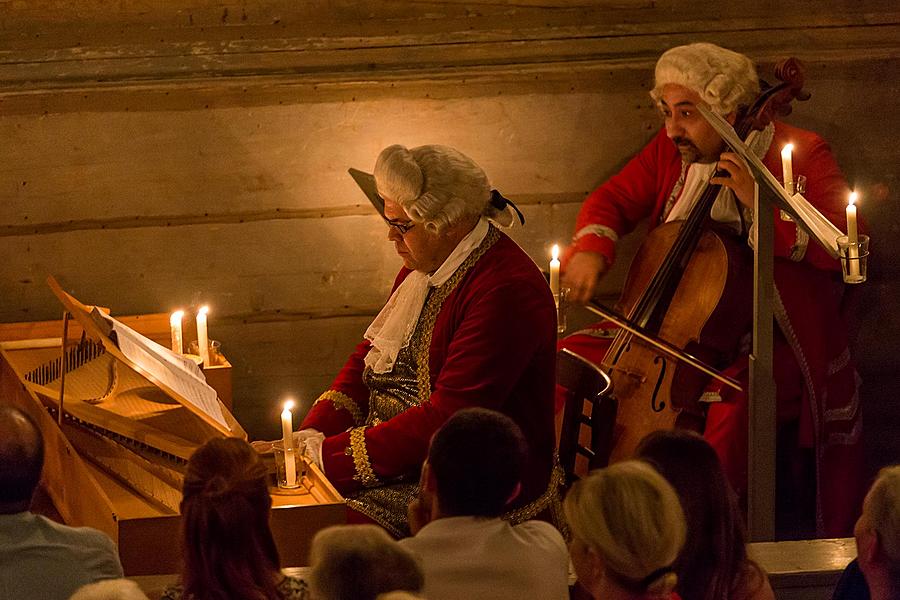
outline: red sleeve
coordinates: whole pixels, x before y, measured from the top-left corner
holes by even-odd
[[[453,324],[454,329],[444,362],[439,368],[430,398],[420,406],[413,407],[384,423],[326,438],[322,454],[326,475],[340,491],[348,491],[415,471],[425,459],[431,436],[453,413],[464,407],[479,406],[497,409],[505,401],[542,344],[553,344],[555,339],[555,310],[546,284],[539,288],[514,281],[505,285],[477,290],[466,297]]]
[[[365,367],[364,360],[371,346],[367,339],[358,344],[329,388],[316,401],[302,422],[300,429],[313,428],[328,436],[343,432],[352,427],[362,425],[368,414],[369,391],[362,378]],[[410,271],[404,267],[396,277],[391,294],[398,287]]]
[[[586,199],[577,217],[575,232],[576,237],[586,227],[597,225],[608,227],[618,236],[630,233],[640,221],[651,214],[657,202],[658,182],[661,171],[660,159],[666,149],[665,144],[671,144],[666,135],[665,130],[661,130],[652,140],[615,175],[591,193]],[[588,233],[576,238],[564,254],[564,262],[577,252],[590,251],[603,254],[611,265],[615,256],[614,241],[608,237]]]

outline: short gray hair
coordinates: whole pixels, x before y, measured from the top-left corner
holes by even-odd
[[[759,81],[753,62],[746,56],[709,43],[696,43],[672,48],[665,52],[657,62],[655,72],[655,83],[651,95],[655,101],[659,102],[663,86],[670,84],[681,85],[697,93],[700,97],[713,111],[723,115],[730,114],[740,106],[750,105],[758,95],[760,90]]]
[[[414,222],[423,224],[434,231],[439,231],[467,217],[483,215],[496,221],[501,225],[506,226],[512,223],[512,214],[506,209],[497,209],[491,203],[491,186],[485,173],[472,159],[451,147],[439,145],[426,145],[409,149],[401,145],[393,145],[382,150],[377,159],[374,171],[377,189],[382,196],[400,204]]]
[[[315,595],[323,600],[374,600],[379,594],[399,590],[420,593],[424,585],[424,577],[421,567],[411,552],[402,547],[382,529],[374,525],[341,525],[324,528],[314,536],[311,546],[311,562],[310,583]]]

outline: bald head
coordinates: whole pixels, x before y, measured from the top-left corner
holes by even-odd
[[[27,510],[40,479],[43,462],[43,441],[35,423],[27,414],[12,406],[0,404],[0,514],[9,514]]]

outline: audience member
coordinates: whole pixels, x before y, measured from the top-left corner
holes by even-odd
[[[568,554],[565,542],[558,530],[547,522],[530,520],[514,526],[500,517],[519,491],[527,446],[522,432],[512,419],[498,412],[480,408],[469,408],[455,413],[433,436],[420,481],[420,497],[411,504],[409,519],[414,535],[399,542],[421,560],[425,576],[425,596],[431,600],[478,598],[482,600],[516,599],[530,597],[548,600],[568,598]]]
[[[312,540],[310,582],[315,600],[375,600],[382,594],[397,591],[420,593],[423,586],[423,576],[421,568],[411,553],[403,548],[383,529],[374,525],[345,525],[328,527],[318,532]]]
[[[376,597],[376,600],[423,600],[424,597],[410,592],[402,591],[394,591],[380,594]]]
[[[865,578],[872,600],[900,600],[900,464],[882,469],[864,500],[862,513],[857,522],[854,531],[856,541],[858,566]]]
[[[686,527],[684,516],[675,491],[669,483],[647,463],[631,459],[594,472],[573,485],[564,502],[564,512],[572,533],[570,548],[571,557],[579,582],[595,599],[622,600],[679,599],[674,590],[677,582],[674,563],[685,541]]]
[[[123,571],[115,545],[106,534],[88,527],[74,528],[59,524],[29,511],[32,499],[40,481],[44,457],[43,439],[36,424],[27,414],[12,406],[0,404],[0,598],[39,598],[43,600],[67,600],[78,587],[100,580],[123,577]]]
[[[678,581],[677,590],[683,598],[695,600],[774,600],[774,593],[765,572],[747,556],[745,532],[736,497],[728,482],[717,454],[711,445],[698,434],[684,429],[652,432],[642,441],[636,452],[636,457],[652,464],[657,470],[675,489],[680,499],[687,523],[687,536],[685,544],[675,564]]]
[[[271,500],[268,490],[268,474],[258,455],[247,442],[236,438],[214,438],[197,450],[190,458],[184,480],[181,505],[184,561],[180,583],[167,589],[162,596],[162,600],[207,600],[229,598],[251,600],[303,600],[309,597],[306,582],[281,574],[279,555],[269,527]]]
[[[85,585],[80,588],[71,596],[69,600],[148,600],[147,596],[134,581],[127,579],[109,579]]]

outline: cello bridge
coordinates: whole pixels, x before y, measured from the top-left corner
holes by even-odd
[[[644,384],[647,380],[646,376],[642,372],[629,369],[613,365],[611,368],[612,371],[617,371],[637,381],[637,383]]]

